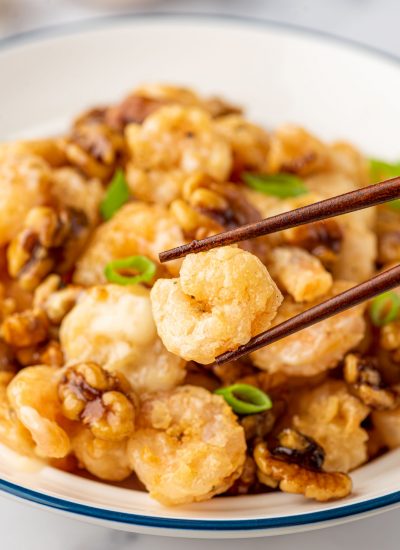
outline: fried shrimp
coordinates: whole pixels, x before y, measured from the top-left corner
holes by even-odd
[[[104,440],[96,438],[89,429],[81,428],[72,438],[72,449],[80,464],[80,466],[99,478],[108,481],[120,481],[128,477],[132,472],[129,462],[127,450],[128,439],[117,441]]]
[[[0,209],[1,213],[0,222],[0,246],[7,244],[22,228],[24,220],[30,209],[44,203],[48,197],[50,185],[50,168],[43,159],[34,155],[11,153],[5,154],[4,158],[0,157]]]
[[[365,306],[361,305],[348,310],[298,332],[253,353],[251,357],[256,366],[271,373],[278,372],[284,373],[290,376],[312,376],[336,366],[346,353],[360,342],[364,335],[366,325],[363,316]],[[346,290],[353,285],[342,281],[336,281],[329,293],[313,303],[297,304],[289,297],[285,299],[272,325],[276,325],[311,307],[317,303]]]
[[[314,439],[325,451],[324,470],[329,471],[349,472],[367,460],[367,444],[368,434],[361,426],[362,421],[366,418],[370,410],[357,397],[352,396],[343,382],[335,380],[330,380],[312,390],[307,390],[300,393],[294,408],[295,413],[293,419],[294,427],[302,433]]]
[[[239,425],[231,409],[220,396],[213,395],[204,389],[192,386],[182,386],[170,392],[157,393],[149,396],[143,401],[139,416],[138,427],[129,442],[128,451],[131,465],[152,496],[164,504],[171,505],[182,504],[205,500],[228,489],[240,475],[245,461],[246,446],[243,428]]]
[[[256,256],[235,247],[227,247],[187,256],[183,262],[179,279],[161,279],[156,282],[151,292],[152,308],[159,335],[168,350],[188,360],[193,360],[205,364],[210,363],[221,353],[233,349],[249,341],[251,337],[267,328],[275,316],[282,299],[280,293],[265,267]]]
[[[323,266],[319,260],[303,249],[295,247],[285,247],[277,247],[271,252],[269,266],[271,274],[294,299],[297,302],[307,302],[312,301],[326,294],[332,286],[332,276]]]
[[[183,381],[185,374],[185,362],[179,357],[167,351],[157,335],[155,324],[152,316],[149,290],[139,285],[123,286],[109,284],[102,286],[95,286],[83,293],[77,304],[64,319],[61,325],[60,339],[68,364],[94,360],[110,372],[121,372],[129,381],[133,389],[139,393],[171,389]]]
[[[70,450],[70,440],[62,425],[67,425],[67,421],[62,415],[61,405],[58,398],[58,386],[60,371],[51,367],[39,365],[25,368],[18,373],[10,383],[7,389],[7,396],[10,404],[18,419],[30,433],[36,445],[36,453],[42,457],[60,458],[66,456]]]
[[[162,169],[166,170],[177,168],[188,174],[199,171],[212,177],[219,181],[226,180],[230,172],[232,161],[231,151],[227,142],[216,130],[209,114],[202,109],[177,105],[170,105],[161,108],[146,118],[142,126],[132,124],[127,127],[127,139],[132,157],[132,161],[136,167],[144,170],[149,169]]]
[[[126,205],[109,221],[96,229],[86,249],[76,264],[76,270],[74,274],[74,282],[87,286],[97,284],[105,283],[104,267],[112,260],[139,254],[147,256],[158,263],[158,253],[164,250],[178,246],[185,242],[181,229],[173,217],[164,207],[156,205],[149,205],[142,202],[135,202]],[[177,274],[180,265],[172,261],[167,267],[173,275]]]
[[[28,429],[22,424],[11,407],[7,395],[7,386],[12,378],[12,373],[8,372],[0,372],[0,441],[15,451],[25,455],[33,455],[34,453],[35,444]]]

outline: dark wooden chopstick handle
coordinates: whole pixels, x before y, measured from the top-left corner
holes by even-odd
[[[400,265],[396,266],[378,275],[311,308],[254,337],[246,344],[233,351],[226,352],[218,356],[214,363],[218,365],[235,360],[262,347],[264,347],[283,338],[355,306],[395,287],[400,286]]]
[[[400,176],[385,181],[334,197],[287,212],[280,214],[249,224],[199,240],[195,240],[189,243],[170,250],[164,251],[158,255],[161,263],[182,257],[190,253],[195,253],[221,246],[225,246],[253,238],[301,225],[318,221],[384,203],[400,197]]]

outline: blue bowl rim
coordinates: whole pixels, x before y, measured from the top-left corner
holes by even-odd
[[[345,505],[333,509],[281,517],[238,520],[208,520],[167,518],[119,512],[77,503],[35,491],[0,478],[0,490],[13,496],[48,508],[60,510],[79,516],[135,526],[175,530],[222,531],[251,531],[293,527],[314,524],[353,517],[370,512],[382,510],[400,503],[400,491],[396,491],[383,496],[370,499],[357,503]],[[14,34],[0,39],[0,52],[10,50],[17,46],[39,42],[45,39],[63,36],[69,36],[89,30],[104,29],[116,23],[145,20],[168,22],[169,20],[214,23],[218,22],[231,23],[258,28],[271,28],[314,37],[333,43],[344,45],[352,49],[382,58],[395,64],[400,68],[400,57],[372,46],[322,31],[307,28],[299,25],[260,18],[219,13],[214,14],[190,12],[129,12],[95,17],[76,22],[53,25]]]

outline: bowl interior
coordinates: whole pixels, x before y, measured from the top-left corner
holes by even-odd
[[[108,23],[91,25],[73,32],[51,32],[38,40],[17,42],[0,49],[0,72],[4,85],[0,87],[0,140],[57,132],[66,127],[73,117],[87,107],[115,100],[140,83],[161,81],[191,86],[205,93],[217,93],[243,105],[253,119],[268,127],[287,122],[294,122],[305,126],[325,139],[345,139],[354,143],[368,154],[390,158],[399,154],[397,122],[400,118],[400,71],[397,62],[366,50],[288,28],[221,19],[155,16],[113,20]],[[63,500],[68,510],[68,502],[114,512],[129,523],[129,513],[146,518],[234,522],[285,519],[287,524],[304,515],[306,522],[325,512],[340,510],[343,516],[369,500],[371,508],[390,494],[393,501],[398,499],[400,450],[390,453],[358,470],[353,475],[355,490],[353,495],[343,501],[323,505],[285,494],[262,495],[236,498],[225,497],[194,505],[170,509],[161,507],[144,493],[80,478],[18,456],[0,445],[0,477],[4,480],[3,487],[20,486],[35,492]]]

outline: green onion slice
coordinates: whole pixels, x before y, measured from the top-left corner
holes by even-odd
[[[114,260],[108,263],[105,268],[104,271],[105,276],[109,282],[124,285],[132,285],[144,282],[150,282],[156,273],[156,265],[145,256],[133,256],[125,258]],[[137,275],[129,276],[123,275],[118,272],[120,270],[129,270],[132,269],[139,271]]]
[[[373,299],[370,305],[370,317],[373,324],[378,327],[383,326],[395,320],[398,316],[400,308],[400,296],[391,290],[380,295]]]
[[[239,414],[245,415],[257,413],[265,411],[272,407],[272,402],[268,395],[256,387],[251,385],[238,383],[227,387],[217,389],[215,393],[222,396],[233,411]]]
[[[243,172],[242,177],[243,181],[250,187],[255,190],[263,193],[281,198],[297,197],[308,193],[308,189],[300,178],[291,174],[282,173],[274,174],[259,174],[248,172]]]
[[[100,211],[103,219],[108,220],[129,200],[130,193],[123,171],[119,169],[115,173],[108,187],[104,198],[100,205]]]
[[[375,158],[369,160],[370,168],[370,182],[375,183],[398,176],[400,176],[400,162],[394,163],[389,163]],[[387,206],[395,210],[400,210],[400,200],[398,199],[387,203]]]

